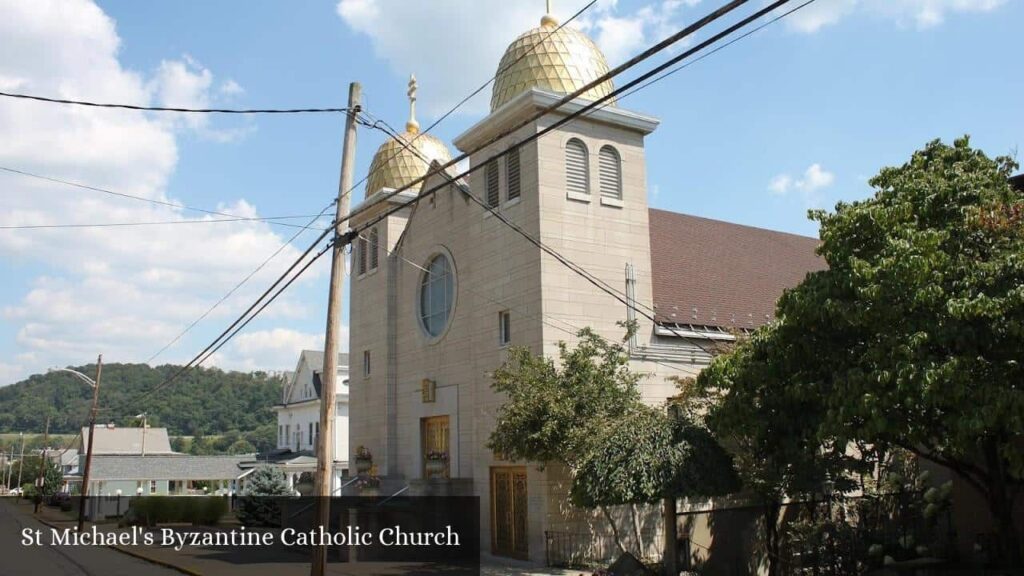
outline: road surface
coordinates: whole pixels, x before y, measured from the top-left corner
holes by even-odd
[[[47,546],[49,527],[32,518],[31,507],[3,497],[0,501],[0,576],[182,576],[182,573],[164,568],[106,547],[98,546]],[[26,528],[44,530],[43,546],[22,546],[22,530]]]

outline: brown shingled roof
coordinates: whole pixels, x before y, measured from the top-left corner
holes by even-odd
[[[762,325],[773,315],[776,302],[784,290],[799,284],[808,272],[824,269],[827,264],[814,253],[819,241],[813,238],[654,209],[649,209],[649,216],[655,317],[659,323],[748,328]]]

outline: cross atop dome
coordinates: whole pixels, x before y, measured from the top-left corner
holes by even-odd
[[[552,10],[552,0],[546,0],[546,11],[545,15],[541,18],[541,27],[554,27],[558,26],[558,21],[554,18]]]
[[[409,119],[406,124],[406,128],[407,132],[414,134],[418,133],[420,127],[418,122],[415,117],[415,106],[417,98],[416,96],[418,84],[414,74],[411,74],[409,80],[407,93],[410,103],[410,110]]]

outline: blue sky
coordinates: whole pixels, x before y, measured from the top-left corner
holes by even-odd
[[[1024,14],[1021,1],[984,0],[819,0],[805,10],[619,103],[663,122],[646,143],[651,206],[807,235],[817,232],[805,210],[868,196],[866,180],[884,165],[900,163],[928,140],[966,134],[991,155],[1011,153],[1021,144],[1024,83],[1015,68],[1020,45],[1014,33]],[[290,2],[0,1],[10,18],[0,25],[0,89],[79,99],[155,104],[254,107],[342,106],[351,80],[362,82],[368,111],[400,127],[408,113],[404,89],[410,72],[420,78],[419,117],[424,126],[493,73],[505,45],[539,21],[545,2],[355,0]],[[102,230],[0,230],[0,386],[50,366],[85,363],[104,351],[107,362],[144,362],[292,235],[288,228],[233,223]],[[0,101],[0,165],[200,207],[267,216],[317,213],[336,192],[343,118],[337,115],[188,118],[109,111],[55,109],[48,104]],[[226,368],[290,369],[300,348],[321,345],[327,270],[319,266],[211,362]],[[0,173],[0,225],[186,219],[198,215],[131,202]],[[710,0],[601,0],[579,23],[604,50],[614,65],[714,7]],[[247,305],[298,252],[289,247],[227,302],[154,362],[187,360]],[[438,127],[435,134],[448,141],[485,115],[489,90]],[[363,130],[357,151],[360,178],[382,136]],[[564,20],[585,2],[555,0],[555,13]]]

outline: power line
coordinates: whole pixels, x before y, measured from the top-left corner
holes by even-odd
[[[455,176],[447,176],[444,170],[521,128],[566,104],[592,88],[610,79],[732,11],[750,0],[733,0],[640,54],[544,109],[522,123],[495,136],[472,151],[453,159],[439,168],[440,173],[453,180],[463,177],[485,166],[487,162],[472,167]],[[292,271],[327,234],[328,230],[321,234],[299,259],[252,305],[229,327],[191,361],[165,381],[143,394],[140,398],[156,392],[167,385],[198,362],[204,361],[226,343],[278,296],[311,265],[312,261],[308,263],[250,317],[245,318]],[[644,75],[633,82],[570,114],[488,159],[488,161],[506,155],[572,120],[619,93],[663,69],[664,65]],[[339,242],[349,244],[358,233],[371,227],[403,208],[404,206],[390,208],[357,229],[351,229],[342,235],[336,234],[332,244]],[[435,172],[429,173],[388,194],[385,198],[390,198],[415,185],[422,183]],[[417,202],[446,187],[446,183],[422,192],[413,202]],[[784,4],[790,0],[779,0],[768,8],[769,10]],[[348,215],[347,221],[363,210],[357,210]],[[341,222],[334,222],[331,227],[341,226]],[[326,248],[315,256],[314,260],[325,252]],[[677,62],[677,58],[669,61],[669,64]],[[238,330],[231,331],[240,323]],[[731,27],[730,32],[740,26]],[[764,11],[757,13],[758,18]]]
[[[157,112],[200,113],[208,114],[212,113],[233,114],[287,114],[310,113],[342,113],[347,112],[348,108],[304,108],[282,109],[243,109],[209,108],[160,107],[113,103],[101,103],[86,101],[52,98],[27,94],[0,92],[0,96],[18,99],[23,99],[58,104],[82,106],[89,107],[122,109]]]
[[[297,215],[295,216],[255,217],[247,217],[216,219],[137,222],[102,223],[60,224],[28,225],[0,225],[0,229],[14,230],[19,229],[51,229],[84,228],[128,227],[191,224],[206,224],[240,222],[261,222],[274,223],[278,220],[301,218],[310,218],[310,215]],[[299,227],[305,229],[313,228],[312,224],[320,215],[316,215],[309,225]]]
[[[419,132],[411,140],[398,139],[402,144],[402,148],[395,151],[390,160],[407,150],[418,152],[413,146],[416,140],[434,128],[456,111],[469,100],[485,88],[496,79],[499,74],[513,65],[537,48],[537,44],[529,50],[520,55],[517,59],[497,71],[495,75],[490,78],[474,91],[459,102],[424,130]],[[186,333],[228,298],[298,236],[302,232],[298,232],[290,239],[241,281],[216,303],[188,326],[171,341],[148,359],[147,363],[151,361],[180,339]],[[556,33],[595,4],[597,0],[592,0],[567,20],[549,33],[545,39]],[[349,189],[342,193],[342,197],[348,195],[369,179],[373,172],[370,172]],[[359,121],[362,125],[381,130],[382,120],[377,120],[373,122]],[[373,119],[372,114],[361,109],[352,111],[353,114],[363,114]],[[338,200],[334,200],[329,206],[320,212],[322,214]],[[205,358],[199,362],[205,361]]]
[[[444,173],[447,169],[468,158],[474,153],[487,148],[509,135],[554,112],[600,85],[669,47],[673,44],[701,29],[744,4],[750,0],[732,0],[620,65],[530,116],[512,127],[493,136],[468,153],[464,153],[439,166],[436,173]],[[612,100],[614,96],[626,90],[620,88],[613,91],[579,110],[564,117],[555,123],[529,135],[523,140],[490,157],[488,161],[504,156],[594,108],[601,103]],[[381,200],[387,200],[407,190],[423,183],[433,172],[429,173],[391,192]],[[482,168],[488,162],[482,162],[453,177],[461,178]],[[384,212],[374,219],[375,223],[405,207],[397,207]],[[365,206],[352,212],[349,217],[356,216],[371,207]],[[786,2],[777,2],[771,6],[776,7]],[[635,85],[635,81],[627,84],[626,88]],[[655,69],[656,73],[663,69],[663,65]],[[679,61],[677,57],[669,62]]]
[[[429,132],[443,121],[453,114],[470,100],[477,95],[497,79],[499,75],[511,68],[534,51],[545,41],[568,25],[597,3],[597,0],[592,0],[576,12],[569,18],[550,31],[541,42],[537,42],[504,67],[499,67],[495,74],[466,96],[438,118],[424,130],[419,132],[412,140],[413,143],[422,135]]]
[[[38,174],[4,166],[0,166],[0,170],[15,174],[88,190],[163,206],[221,216],[233,219],[244,219],[246,218],[235,214],[212,210],[134,195],[63,179]],[[269,220],[268,223],[274,225],[301,228],[307,228],[301,225]],[[294,216],[299,219],[307,216]]]
[[[177,342],[187,333],[210,314],[254,276],[258,273],[272,260],[279,255],[282,251],[302,234],[306,230],[298,230],[292,237],[278,247],[277,250],[265,259],[253,270],[249,273],[216,302],[187,326],[169,342],[146,360],[147,364],[153,360]],[[321,217],[328,209],[334,205],[333,200],[321,210],[320,214],[313,217],[308,224],[311,224]]]
[[[334,241],[330,242],[310,259],[286,282],[278,288],[265,302],[259,304],[268,294],[276,288],[283,278],[274,283],[264,294],[217,338],[186,365],[181,367],[169,377],[159,384],[128,401],[128,405],[153,394],[167,387],[183,374],[193,367],[200,365],[207,360],[243,329],[274,301],[317,260],[333,247]],[[288,270],[289,274],[298,261]],[[255,309],[254,313],[248,315]]]
[[[630,90],[639,84],[698,52],[785,4],[791,0],[778,0],[662,64],[570,115],[539,131],[459,175],[461,177],[514,150],[556,128],[563,126],[622,93]],[[656,322],[655,316],[644,309],[654,310],[644,305],[631,304],[629,299],[603,281],[526,232],[472,194],[467,194],[468,197],[539,248],[601,290],[605,292],[650,320]],[[366,224],[360,231],[372,226],[394,213],[397,209],[390,209]],[[417,199],[421,199],[444,187],[443,185],[421,193]],[[776,18],[773,22],[809,4],[815,0],[809,0],[802,5]],[[678,336],[682,336],[674,329],[669,327]]]

